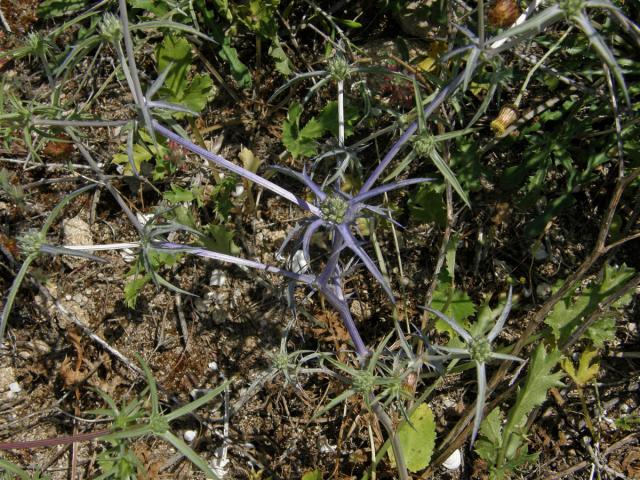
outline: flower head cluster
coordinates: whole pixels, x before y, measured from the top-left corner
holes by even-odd
[[[486,379],[486,363],[492,360],[502,360],[523,362],[523,360],[514,356],[494,351],[491,345],[503,328],[512,306],[512,288],[510,287],[506,303],[496,323],[486,335],[481,334],[473,336],[457,322],[440,311],[429,308],[426,309],[433,313],[450,326],[462,339],[466,345],[466,348],[435,347],[436,350],[440,350],[445,353],[439,360],[459,358],[467,358],[476,363],[478,391],[471,444],[473,444],[478,433],[484,408],[487,384]]]

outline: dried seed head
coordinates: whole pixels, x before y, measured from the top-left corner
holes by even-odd
[[[514,106],[510,105],[504,105],[501,109],[497,117],[491,122],[490,127],[494,132],[497,137],[503,136],[508,127],[518,120],[519,115],[517,110]]]
[[[120,20],[114,14],[110,13],[106,13],[103,17],[102,21],[99,28],[100,30],[100,35],[106,40],[110,42],[114,43],[119,41],[122,35],[122,30]]]
[[[338,81],[342,81],[348,78],[351,74],[351,67],[345,58],[345,57],[340,54],[338,54],[328,61],[328,70],[331,77]]]
[[[517,0],[496,0],[488,14],[489,24],[496,27],[507,27],[513,24],[520,15],[520,9]]]
[[[21,251],[27,256],[34,254],[40,251],[40,249],[44,241],[40,232],[36,230],[32,230],[22,235],[18,240],[18,245]]]
[[[344,222],[349,206],[347,202],[342,198],[336,195],[329,195],[320,206],[320,211],[322,212],[324,219],[336,224],[340,224]]]
[[[469,353],[472,360],[479,362],[486,362],[490,358],[492,351],[491,346],[488,340],[482,336],[474,338],[470,345]]]

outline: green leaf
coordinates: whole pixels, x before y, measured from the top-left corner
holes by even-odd
[[[470,297],[464,292],[455,288],[449,283],[445,281],[439,281],[432,299],[431,307],[441,312],[460,323],[472,316],[476,312],[476,307]],[[448,332],[451,338],[457,338],[457,333],[444,321],[437,319],[435,326],[439,332]]]
[[[241,88],[249,88],[252,84],[252,79],[249,71],[245,64],[240,61],[237,50],[231,46],[229,37],[225,37],[221,50],[219,52],[220,57],[225,60],[230,64],[232,76]]]
[[[151,276],[148,273],[143,276],[139,276],[127,282],[124,288],[124,298],[126,306],[131,309],[135,308],[137,301],[138,296],[144,287],[151,280]]]
[[[201,112],[209,101],[210,101],[216,96],[218,91],[211,78],[208,74],[196,74],[184,92],[183,96],[180,100],[180,103],[184,106],[196,112]]]
[[[322,471],[318,469],[314,469],[316,470],[306,472],[302,475],[301,480],[322,480],[323,476],[322,475]]]
[[[494,465],[498,460],[500,449],[502,445],[502,424],[504,417],[500,409],[495,407],[483,420],[480,429],[480,437],[475,444],[475,450],[478,455],[490,465]]]
[[[184,91],[187,85],[187,75],[192,63],[191,45],[187,40],[182,37],[174,35],[166,35],[161,44],[157,47],[156,52],[157,71],[162,72],[169,68],[169,72],[166,77],[164,85],[160,92],[167,90],[171,97],[180,99],[184,95]]]
[[[337,137],[339,128],[338,115],[338,105],[337,101],[329,101],[317,117],[319,122],[324,129],[322,133],[328,132]],[[354,132],[353,128],[357,123],[360,117],[360,112],[356,106],[347,104],[344,108],[345,138],[350,137]]]
[[[223,225],[210,224],[205,230],[207,237],[204,237],[203,242],[206,248],[218,252],[231,255],[237,255],[241,253],[240,249],[233,241],[234,232],[227,230]]]
[[[274,59],[276,71],[277,71],[286,77],[292,74],[292,70],[293,66],[291,62],[282,47],[279,41],[276,39],[270,47],[268,52],[270,56]]]
[[[44,0],[38,5],[37,12],[38,17],[42,19],[50,19],[75,13],[85,8],[87,4],[87,0]]]
[[[429,183],[425,183],[420,185],[416,192],[409,198],[408,203],[409,211],[412,217],[420,222],[429,223],[433,222],[443,229],[446,225],[446,207],[443,195],[445,188],[445,184]]]
[[[502,422],[504,418],[500,408],[496,408],[490,412],[483,421],[480,428],[480,434],[493,444],[497,446],[501,445],[502,435]]]
[[[578,387],[582,388],[596,378],[600,370],[600,366],[598,362],[592,365],[591,363],[599,353],[596,349],[588,348],[581,353],[577,370],[570,359],[564,359],[562,363],[562,367],[569,376],[571,377]]]
[[[560,380],[565,374],[562,372],[551,373],[561,359],[561,353],[557,350],[553,350],[547,354],[544,345],[540,344],[534,352],[528,372],[527,378],[523,387],[518,389],[516,400],[514,405],[510,411],[505,429],[505,436],[516,428],[523,427],[527,419],[528,414],[536,407],[542,404],[546,400],[547,392],[550,388],[564,386]]]
[[[408,423],[406,420],[401,423],[396,434],[399,440],[408,470],[414,473],[426,468],[429,464],[435,444],[436,433],[434,416],[432,410],[425,402],[416,408],[410,416]],[[391,450],[389,452],[392,463],[396,463]]]
[[[143,145],[136,143],[133,147],[133,162],[137,171],[140,172],[142,169],[142,162],[149,162],[152,158],[151,152]],[[113,155],[113,163],[124,165],[124,173],[127,175],[133,175],[133,171],[129,162],[129,158],[126,152],[126,146],[122,146],[121,148],[124,152]]]
[[[615,293],[619,288],[635,274],[635,270],[623,264],[619,267],[605,265],[601,280],[594,281],[579,292],[571,291],[560,301],[556,305],[544,322],[550,326],[557,342],[563,343],[580,324],[586,318],[597,309],[599,304]],[[615,334],[615,311],[627,305],[632,300],[632,294],[630,293],[617,300],[612,307],[613,311],[604,314],[602,319],[591,326],[585,333],[585,337],[590,339],[596,347],[600,347],[606,341],[612,339]],[[555,284],[554,291],[561,287],[562,281]]]
[[[163,195],[166,200],[173,204],[185,202],[190,202],[194,200],[196,196],[191,190],[185,189],[175,184],[171,184],[171,192],[164,192]]]
[[[294,158],[312,156],[316,154],[316,144],[314,136],[309,137],[302,134],[299,127],[302,110],[302,104],[295,102],[290,105],[287,117],[283,124],[282,142]],[[307,129],[306,134],[309,135],[321,135],[321,126],[316,122],[312,122],[312,126]]]

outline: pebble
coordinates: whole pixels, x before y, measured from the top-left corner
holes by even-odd
[[[460,449],[456,449],[442,464],[446,469],[451,470],[455,470],[461,467],[462,461],[462,455]]]
[[[228,277],[224,271],[219,269],[216,269],[212,271],[209,282],[209,286],[215,286],[217,287],[224,286],[227,282]]]
[[[292,271],[295,273],[304,273],[308,270],[309,266],[307,261],[302,250],[297,250],[292,257],[291,261],[292,267]]]
[[[188,443],[190,443],[196,438],[197,432],[194,430],[186,430],[183,434],[183,436],[184,440]]]
[[[90,227],[88,223],[78,216],[63,221],[63,230],[64,244],[73,246],[82,245],[93,245],[93,240]]]

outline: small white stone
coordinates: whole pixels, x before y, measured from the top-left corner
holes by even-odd
[[[456,470],[461,466],[462,462],[462,457],[460,449],[456,449],[442,464],[446,469],[451,470]]]
[[[218,369],[218,365],[216,361],[213,361],[208,364],[208,368],[213,371],[217,371]]]
[[[64,221],[63,222],[63,240],[65,245],[75,246],[80,245],[93,245],[93,241],[90,227],[88,223],[79,216],[77,216]]]
[[[241,196],[244,192],[244,186],[240,184],[236,184],[238,185],[235,185],[234,190],[231,194],[233,197],[237,197]]]
[[[20,393],[22,390],[21,386],[16,382],[12,382],[14,383],[9,384],[9,391],[15,394]]]
[[[227,277],[226,273],[222,270],[218,269],[212,271],[210,278],[209,285],[212,286],[220,287],[226,284],[227,282]]]
[[[131,263],[136,260],[137,257],[135,253],[132,249],[126,248],[122,250],[120,250],[120,254],[123,258],[123,260],[127,263]]]
[[[190,443],[196,438],[197,432],[194,430],[186,430],[183,434],[183,436],[184,440],[188,443]]]
[[[154,214],[143,214],[138,212],[137,214],[136,212],[136,216],[138,220],[142,226],[147,225],[145,224],[154,217]]]
[[[309,266],[307,261],[302,250],[298,250],[293,254],[291,261],[291,268],[294,273],[302,273],[306,272]]]

